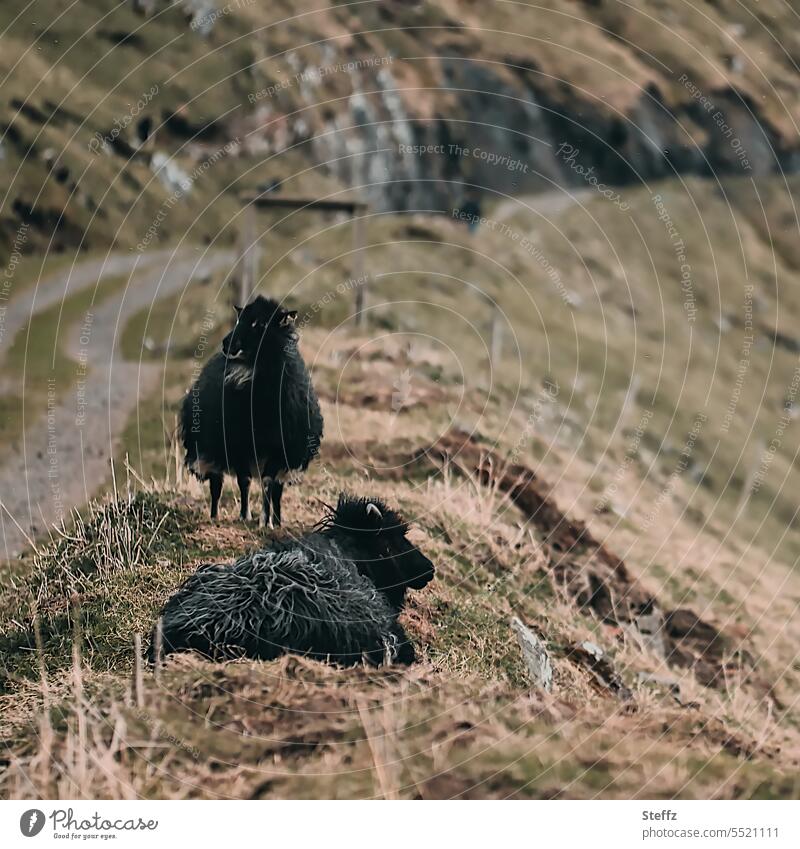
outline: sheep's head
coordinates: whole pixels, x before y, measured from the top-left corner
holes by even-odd
[[[397,512],[389,508],[381,500],[373,498],[358,498],[344,494],[339,495],[338,504],[322,522],[323,531],[357,552],[356,561],[359,572],[369,578],[387,597],[391,604],[399,608],[402,604],[406,589],[420,589],[434,578],[434,566],[407,537],[408,525]]]
[[[297,311],[287,310],[274,300],[259,296],[243,308],[235,307],[237,319],[233,329],[222,341],[222,350],[229,360],[240,361],[253,365],[263,353],[274,351],[275,347],[285,346],[295,340],[295,326]]]

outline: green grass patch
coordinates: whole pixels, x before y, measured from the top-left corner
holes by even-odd
[[[18,331],[4,361],[6,376],[21,383],[21,390],[12,392],[0,398],[0,438],[7,443],[16,441],[22,434],[23,426],[41,416],[45,409],[49,388],[54,387],[62,394],[68,391],[77,379],[78,363],[65,353],[64,348],[68,334],[72,333],[74,340],[78,338],[76,327],[96,305],[120,290],[126,285],[128,278],[124,276],[105,279],[95,287],[88,287],[35,315],[26,326]]]
[[[130,666],[133,633],[148,633],[159,605],[181,577],[180,565],[189,556],[183,533],[190,515],[173,507],[168,500],[150,492],[139,492],[90,509],[86,518],[78,518],[67,534],[57,536],[33,557],[30,574],[5,586],[0,605],[0,654],[5,658],[0,673],[0,691],[7,691],[21,679],[35,680],[39,676],[35,620],[41,633],[42,658],[49,675],[70,666],[72,641],[78,633],[90,668],[107,672]]]
[[[181,292],[170,297],[160,300],[155,308],[145,307],[132,316],[126,324],[120,338],[120,348],[126,360],[136,361],[140,359],[163,360],[163,347],[170,338],[176,310],[180,301]]]

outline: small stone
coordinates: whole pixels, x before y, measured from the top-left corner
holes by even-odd
[[[604,652],[602,648],[596,644],[590,641],[584,641],[579,645],[582,649],[592,656],[595,660],[599,660],[603,658]]]
[[[511,620],[511,627],[515,632],[533,684],[547,692],[552,691],[553,679],[553,673],[552,664],[546,648],[542,640],[516,617]]]

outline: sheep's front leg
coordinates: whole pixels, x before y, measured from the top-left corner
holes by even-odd
[[[211,519],[216,519],[218,515],[218,507],[223,485],[223,476],[220,474],[213,474],[209,477],[211,500]]]
[[[249,476],[241,475],[237,475],[237,479],[240,492],[240,516],[243,521],[248,521],[250,517],[249,498],[249,492],[250,480]]]
[[[273,526],[271,512],[271,490],[272,478],[264,475],[261,480],[263,508],[260,522],[260,526],[272,528]]]
[[[274,524],[277,528],[281,526],[281,502],[284,485],[278,479],[273,479],[270,485],[270,497],[272,508],[272,515],[274,519]]]

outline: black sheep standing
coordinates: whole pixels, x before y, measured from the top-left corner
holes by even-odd
[[[414,649],[398,620],[408,588],[421,589],[434,577],[434,565],[406,538],[408,527],[399,515],[376,499],[359,499],[341,495],[337,506],[314,530],[298,538],[274,541],[266,548],[243,557],[233,564],[206,565],[190,576],[166,604],[161,613],[161,647],[164,653],[193,650],[215,659],[243,656],[270,660],[288,651],[349,666],[364,661],[377,666],[386,661],[409,665],[415,658]],[[156,647],[151,643],[149,658],[155,661]]]
[[[242,519],[249,519],[248,495],[251,478],[260,479],[263,491],[263,523],[271,525],[281,523],[281,497],[286,479],[305,470],[318,452],[323,432],[323,419],[309,374],[297,347],[296,312],[287,310],[275,301],[260,296],[243,308],[236,308],[237,320],[233,330],[223,339],[222,350],[211,358],[184,398],[179,423],[186,454],[185,463],[196,476],[210,483],[211,517],[216,518],[225,473],[236,475],[240,491]]]

